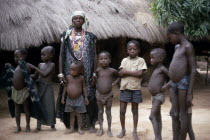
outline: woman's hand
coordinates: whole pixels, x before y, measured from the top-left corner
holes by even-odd
[[[65,85],[66,81],[64,77],[63,73],[59,73],[61,74],[58,74],[58,77],[61,85]]]
[[[63,104],[65,104],[65,99],[66,98],[62,97],[61,102]]]
[[[88,105],[89,103],[89,101],[87,97],[85,99],[85,105]]]

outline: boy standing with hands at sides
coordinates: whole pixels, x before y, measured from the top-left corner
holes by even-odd
[[[40,98],[40,100],[44,109],[47,113],[48,117],[47,120],[37,120],[37,127],[34,131],[34,132],[38,132],[41,130],[41,126],[42,124],[46,125],[51,126],[51,131],[55,131],[55,122],[56,124],[55,117],[55,111],[54,92],[52,86],[52,78],[55,71],[55,65],[52,61],[55,51],[53,47],[51,46],[45,46],[41,51],[41,58],[43,62],[44,63],[40,63],[38,67],[33,66],[35,65],[29,64],[27,65],[32,69],[36,70],[35,74],[31,76],[33,79],[37,79],[38,77],[37,84],[38,90],[38,94]]]
[[[117,79],[118,75],[118,74],[117,70],[114,69],[109,67],[109,63],[111,62],[111,57],[110,53],[106,52],[107,51],[102,51],[99,55],[99,62],[100,68],[97,68],[96,71],[96,77],[97,79],[94,79],[93,82],[94,83],[96,82],[96,86],[97,90],[96,91],[96,95],[97,103],[99,111],[98,113],[98,117],[100,128],[98,132],[97,133],[98,136],[101,136],[103,133],[103,120],[104,106],[106,106],[106,112],[107,116],[108,128],[107,134],[110,138],[111,137],[113,136],[111,130],[111,124],[112,118],[111,113],[112,101],[113,95],[112,90],[112,86],[116,84],[117,81],[113,82],[114,79]],[[94,80],[98,80],[96,81]]]
[[[27,56],[28,53],[27,50],[23,49],[17,49],[14,53],[14,59],[16,64],[18,64],[18,65],[15,69],[13,77],[13,81],[12,96],[12,100],[14,101],[15,105],[15,116],[17,127],[15,133],[19,133],[21,130],[20,124],[21,110],[21,104],[23,105],[24,113],[25,111],[26,121],[26,127],[25,132],[30,132],[30,118],[29,101],[29,93],[26,84],[24,80],[24,76],[22,70],[19,65],[18,62],[21,60],[25,60]],[[28,70],[29,72],[29,69]]]
[[[138,114],[138,104],[142,102],[141,83],[143,74],[147,67],[144,59],[140,57],[137,56],[140,52],[140,45],[137,41],[133,40],[127,43],[127,52],[129,56],[128,57],[123,59],[121,63],[119,74],[121,78],[120,89],[121,90],[120,95],[120,117],[121,125],[122,129],[120,133],[117,137],[120,138],[124,137],[126,132],[125,127],[125,116],[127,105],[127,103],[131,102],[132,108],[133,117],[134,125],[133,134],[133,138],[134,140],[138,140],[139,139],[137,134]]]
[[[69,134],[75,132],[74,126],[75,120],[75,116],[77,117],[78,129],[78,133],[82,135],[85,133],[81,130],[82,124],[82,120],[81,113],[85,113],[86,111],[86,106],[84,106],[89,104],[89,102],[87,96],[87,91],[84,79],[84,76],[82,75],[83,71],[83,64],[81,61],[77,60],[74,60],[70,66],[70,71],[66,78],[66,81],[63,93],[62,100],[62,104],[65,104],[65,96],[67,92],[67,97],[66,101],[65,112],[70,112],[70,130],[66,132],[65,133],[65,134]],[[85,98],[84,100],[83,94],[84,93]]]
[[[170,114],[172,118],[173,136],[173,140],[185,140],[186,138],[187,133],[189,125],[188,114],[188,108],[192,106],[193,92],[193,88],[195,80],[196,74],[196,66],[194,56],[194,49],[192,45],[187,39],[184,34],[184,24],[180,22],[172,22],[168,27],[167,34],[170,42],[175,45],[180,44],[180,46],[176,46],[172,61],[169,68],[169,75],[171,80],[170,85],[170,95],[171,99],[172,107]]]
[[[156,48],[152,50],[150,54],[151,59],[150,60],[151,64],[155,66],[155,68],[153,72],[148,85],[148,89],[152,96],[151,98],[152,100],[152,106],[151,113],[149,117],[150,121],[151,120],[153,127],[155,136],[155,140],[162,140],[161,132],[162,130],[161,110],[161,106],[164,102],[165,100],[165,96],[163,92],[165,86],[164,85],[165,82],[167,77],[168,77],[168,71],[164,65],[162,64],[166,56],[166,53],[164,49],[160,48]],[[166,85],[167,87],[167,84]]]

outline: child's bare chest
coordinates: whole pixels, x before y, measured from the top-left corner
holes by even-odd
[[[42,63],[39,68],[39,69],[44,71],[51,65],[43,63]]]
[[[82,84],[83,81],[81,77],[75,77],[67,76],[68,85],[69,84],[73,84],[78,85]]]
[[[110,70],[101,70],[100,72],[99,70],[98,77],[101,78],[112,78],[113,76],[113,72]]]

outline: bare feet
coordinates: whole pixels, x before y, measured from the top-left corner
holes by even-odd
[[[15,131],[13,132],[17,134],[21,131],[21,127],[18,128],[18,126]]]
[[[30,126],[26,126],[25,132],[31,132]]]
[[[125,136],[125,132],[127,131],[123,130],[122,130],[119,135],[116,136],[119,138],[123,138]]]
[[[97,133],[97,136],[102,136],[103,134],[103,129],[99,129]]]
[[[70,134],[75,132],[75,130],[73,129],[69,129],[71,130],[67,130],[64,134]]]
[[[139,140],[137,133],[138,132],[133,132],[133,140]]]
[[[81,135],[85,134],[83,133],[85,132],[80,129],[78,129],[78,133]]]
[[[113,135],[111,131],[112,130],[107,130],[107,136],[109,137],[113,137]]]
[[[32,132],[37,133],[42,130],[39,128],[37,128]]]
[[[52,132],[57,130],[56,129],[55,127],[51,127],[51,130]]]
[[[96,133],[98,131],[94,128],[96,127],[91,126],[89,132],[90,133]]]

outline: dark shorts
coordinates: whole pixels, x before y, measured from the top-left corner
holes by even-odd
[[[129,102],[140,103],[142,102],[142,95],[141,90],[121,90],[120,95],[120,101],[128,102],[129,104]]]
[[[76,99],[72,99],[68,97],[67,96],[65,108],[65,112],[71,112],[84,113],[86,112],[86,108],[84,98],[82,95],[80,96]]]
[[[187,90],[189,89],[189,85],[190,81],[189,76],[185,75],[178,83],[175,83],[171,81],[170,84],[170,85],[175,92],[177,93],[178,91],[178,89]]]

